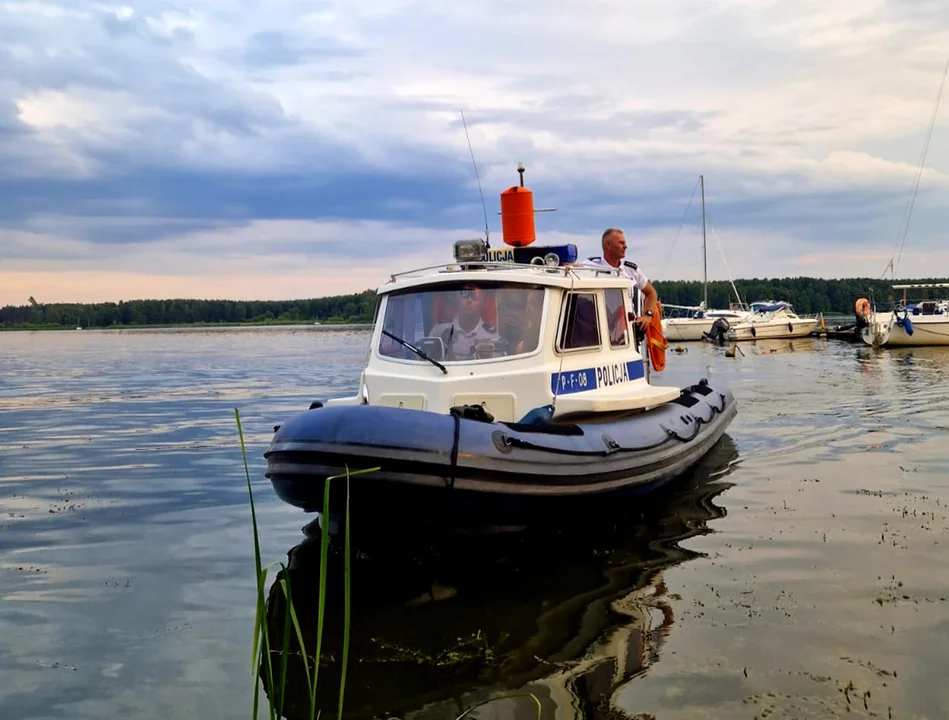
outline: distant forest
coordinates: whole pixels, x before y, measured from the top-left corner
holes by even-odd
[[[269,301],[199,300],[193,299],[143,300],[121,301],[117,303],[70,304],[56,303],[44,304],[31,297],[28,304],[21,306],[7,306],[0,308],[0,328],[73,328],[77,326],[88,328],[206,324],[286,324],[319,322],[324,323],[368,323],[372,321],[377,296],[375,290],[367,290],[361,293],[301,300]]]
[[[902,291],[892,289],[894,284],[914,284],[946,282],[946,278],[904,279],[891,280],[874,278],[821,279],[805,277],[776,279],[742,279],[734,282],[744,304],[763,300],[788,301],[799,314],[813,314],[817,313],[851,315],[854,311],[854,305],[857,298],[865,297],[881,308],[890,307],[894,301],[902,297]],[[654,284],[662,304],[697,305],[702,298],[702,284],[698,281],[658,281]],[[710,281],[708,288],[708,303],[710,308],[725,309],[736,300],[730,281]],[[929,291],[909,292],[910,299],[926,296]]]
[[[189,299],[139,300],[89,304],[42,303],[31,297],[26,305],[0,307],[0,328],[39,329],[49,328],[150,326],[204,324],[371,323],[376,303],[376,291],[367,290],[361,293],[300,300],[268,301],[198,300]],[[882,307],[892,303],[901,292],[892,289],[893,281],[867,278],[840,279],[830,280],[801,277],[798,278],[736,280],[735,284],[744,303],[762,300],[786,300],[800,313],[851,314],[856,298],[868,297]],[[663,304],[696,305],[702,298],[702,284],[697,281],[656,281],[655,286]],[[735,299],[731,284],[725,281],[709,282],[709,307],[726,309]],[[938,279],[896,280],[897,284],[942,282]]]

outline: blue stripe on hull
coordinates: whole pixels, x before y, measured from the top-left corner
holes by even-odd
[[[562,395],[589,391],[627,383],[643,378],[645,374],[644,363],[642,359],[623,363],[608,364],[551,374],[551,392],[557,395]]]

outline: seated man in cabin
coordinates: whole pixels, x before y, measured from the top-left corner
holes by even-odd
[[[498,342],[501,337],[496,327],[484,322],[482,315],[484,309],[486,296],[484,290],[474,285],[465,285],[458,293],[456,314],[453,320],[437,323],[428,334],[441,338],[445,348],[445,360],[465,360],[474,359],[476,346],[480,343]]]
[[[629,320],[634,320],[644,333],[656,309],[658,301],[658,294],[643,272],[639,270],[636,264],[624,259],[627,245],[624,232],[616,228],[608,228],[602,235],[601,242],[603,253],[602,257],[594,257],[579,264],[587,266],[598,266],[611,267],[619,270],[620,274],[631,281],[629,292],[630,306],[636,308],[635,299],[632,287],[636,287],[643,292],[645,307],[638,317],[630,316]]]
[[[542,315],[544,296],[544,288],[534,288],[528,292],[521,320],[521,328],[520,339],[515,346],[515,355],[534,351],[537,347],[539,340],[539,333]]]

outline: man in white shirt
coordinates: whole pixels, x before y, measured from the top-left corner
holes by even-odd
[[[450,321],[444,321],[435,325],[430,332],[431,336],[441,337],[446,351],[445,360],[461,360],[474,359],[476,346],[481,343],[491,343],[499,341],[501,338],[496,327],[484,322],[481,315],[485,305],[486,297],[485,291],[476,285],[470,284],[464,286],[458,293],[458,308],[456,316]]]
[[[619,274],[631,280],[631,286],[629,290],[630,306],[635,308],[635,300],[632,287],[638,288],[644,294],[644,310],[639,316],[634,318],[631,313],[629,320],[634,320],[644,333],[657,307],[658,296],[656,291],[643,272],[633,263],[624,259],[627,245],[624,233],[621,229],[609,228],[602,234],[602,257],[592,257],[580,265],[610,267],[619,270]]]

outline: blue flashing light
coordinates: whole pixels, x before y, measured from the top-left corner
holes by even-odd
[[[512,262],[520,264],[530,264],[534,258],[542,259],[549,254],[553,254],[558,257],[560,265],[577,262],[578,252],[576,245],[572,244],[543,246],[533,244],[525,247],[512,247],[508,246],[491,248],[487,253],[486,259],[490,262]]]

